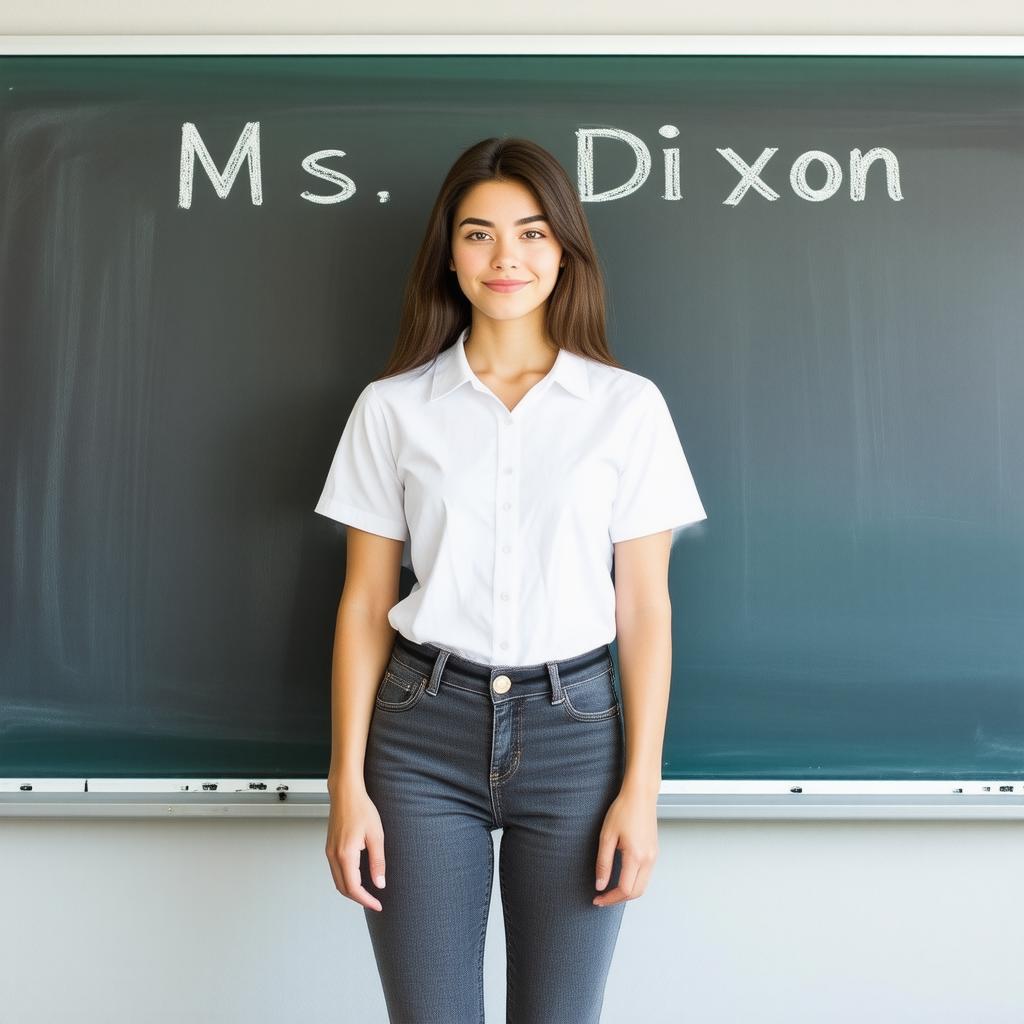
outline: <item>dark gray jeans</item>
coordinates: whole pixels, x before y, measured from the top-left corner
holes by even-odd
[[[383,820],[386,887],[379,890],[370,879],[366,850],[361,855],[362,885],[382,902],[382,911],[364,909],[391,1024],[478,1024],[484,1020],[483,957],[494,865],[492,831],[501,827],[499,871],[506,939],[508,1024],[597,1024],[625,903],[600,908],[593,905],[598,837],[607,808],[618,793],[625,765],[621,704],[614,685],[614,665],[608,645],[568,659],[532,666],[494,667],[463,658],[434,644],[414,644],[399,633],[378,692],[365,757],[365,785]],[[606,892],[617,886],[622,856],[617,850]]]

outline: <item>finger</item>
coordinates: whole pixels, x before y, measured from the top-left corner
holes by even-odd
[[[653,869],[653,863],[641,863],[640,868],[632,885],[628,885],[624,868],[620,875],[620,884],[613,890],[602,894],[593,901],[596,906],[604,906],[628,900],[635,900],[645,893],[650,874]]]
[[[610,906],[624,901],[627,897],[620,886],[616,886],[615,888],[606,892],[600,894],[592,900],[593,906],[600,907]]]
[[[361,849],[353,847],[351,849],[344,851],[341,860],[341,868],[345,886],[345,892],[348,897],[363,906],[378,911],[382,910],[382,906],[378,900],[361,885],[360,861]]]
[[[327,856],[333,880],[337,890],[343,895],[348,895],[345,889],[345,885],[338,859],[331,851],[328,851]]]
[[[614,890],[599,894],[592,902],[599,907],[620,902],[631,897],[638,873],[641,865],[637,857],[631,852],[623,851],[618,884]]]
[[[643,864],[633,851],[625,851],[622,855],[622,864],[619,879],[619,887],[630,897],[635,890],[638,876]]]
[[[597,858],[595,868],[595,888],[602,889],[606,886],[611,875],[618,839],[618,835],[614,833],[602,834],[600,838]]]
[[[368,834],[366,838],[366,844],[369,873],[375,886],[379,889],[384,889],[386,884],[384,844],[384,838],[382,833]]]

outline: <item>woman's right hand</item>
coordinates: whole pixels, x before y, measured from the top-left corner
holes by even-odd
[[[381,902],[363,887],[360,869],[361,850],[367,849],[370,875],[378,888],[384,888],[385,864],[383,827],[376,807],[362,786],[338,787],[331,794],[326,853],[336,887],[341,894],[370,909],[382,911]]]

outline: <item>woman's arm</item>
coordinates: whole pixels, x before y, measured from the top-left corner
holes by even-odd
[[[671,608],[667,582],[672,530],[614,543],[616,623],[626,742],[624,779],[618,795],[608,809],[602,826],[595,869],[595,905],[605,906],[640,897],[644,892],[658,852],[657,797],[660,789],[662,752],[671,675]],[[612,870],[616,848],[621,851],[621,868],[617,887],[605,891]]]
[[[616,631],[626,735],[626,761],[623,787],[655,800],[660,789],[663,746],[671,677],[671,606],[668,585],[668,571],[672,532],[664,531],[615,544]]]
[[[378,890],[385,887],[384,833],[378,813],[365,787],[364,764],[367,740],[377,689],[390,659],[395,633],[386,615],[397,600],[403,543],[348,526],[346,577],[337,615],[332,671],[332,752],[327,781],[330,803],[326,852],[337,891],[369,909],[381,912],[381,901],[363,886],[361,875],[361,850],[367,849],[368,868]]]
[[[327,781],[329,794],[347,788],[363,789],[366,742],[377,688],[389,662],[396,632],[386,616],[398,599],[403,542],[384,537],[348,526],[346,578],[338,608],[332,664],[332,695],[331,702],[332,736],[331,758]]]

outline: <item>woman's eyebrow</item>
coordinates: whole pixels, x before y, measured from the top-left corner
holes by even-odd
[[[465,217],[457,226],[457,230],[466,224],[472,224],[490,227],[495,227],[494,223],[485,219],[470,217]],[[531,222],[538,221],[547,221],[547,217],[541,214],[537,214],[518,219],[514,223],[514,225],[520,225]]]

